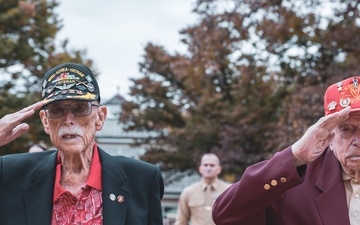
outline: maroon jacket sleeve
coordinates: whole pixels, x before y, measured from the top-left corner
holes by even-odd
[[[213,207],[213,220],[218,225],[246,225],[263,225],[268,224],[266,220],[266,207],[281,197],[282,194],[289,189],[302,183],[302,179],[300,177],[292,155],[291,148],[289,148],[277,153],[271,159],[253,165],[247,168],[242,177],[241,180],[234,184],[230,187],[218,197]]]

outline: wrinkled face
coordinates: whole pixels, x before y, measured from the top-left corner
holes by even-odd
[[[204,155],[202,158],[201,163],[199,167],[199,171],[203,178],[215,178],[219,175],[221,171],[221,167],[219,161],[219,159],[214,155],[210,154],[208,155]]]
[[[96,131],[101,130],[106,116],[106,107],[102,106],[93,106],[99,104],[94,102],[88,106],[91,113],[85,116],[79,116],[82,110],[87,110],[80,104],[76,104],[83,101],[71,100],[65,100],[52,103],[49,104],[47,109],[40,111],[40,115],[45,131],[50,137],[52,144],[59,150],[71,154],[76,154],[87,150],[91,151],[94,144]],[[53,114],[48,114],[50,110]],[[57,115],[53,117],[48,115]],[[87,108],[87,105],[83,106]]]
[[[353,175],[359,171],[360,165],[360,112],[353,112],[355,113],[350,113],[349,118],[343,122],[338,125],[334,130],[335,135],[330,145],[330,146],[334,153],[336,157],[340,162],[342,166],[348,174]]]

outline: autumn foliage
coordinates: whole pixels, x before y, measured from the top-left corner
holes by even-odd
[[[80,62],[90,66],[92,61],[85,58],[85,50],[68,50],[67,47],[68,40],[64,40],[57,44],[55,40],[56,34],[61,28],[62,24],[54,10],[58,4],[56,1],[30,0],[31,1],[7,0],[0,0],[0,106],[0,117],[25,107],[41,99],[41,86],[40,82],[45,72],[49,69],[59,64],[67,61]],[[37,113],[27,120],[31,128],[29,132],[19,138],[16,142],[12,142],[5,146],[0,147],[0,156],[11,153],[26,152],[30,146],[29,145],[43,141],[50,143],[48,136],[44,132],[38,114]]]
[[[360,74],[360,44],[359,1],[335,1],[317,0],[313,1],[281,0],[266,1],[252,0],[235,1],[198,0],[193,8],[199,19],[197,23],[182,30],[182,41],[187,48],[186,52],[169,53],[165,47],[149,43],[146,47],[143,59],[139,66],[143,76],[133,80],[130,94],[133,98],[122,105],[123,111],[120,117],[121,121],[127,123],[129,130],[153,131],[157,134],[140,143],[147,143],[150,149],[142,159],[155,163],[161,162],[163,170],[185,170],[195,167],[200,155],[206,152],[213,152],[219,155],[222,160],[224,175],[231,179],[239,178],[247,166],[264,159],[290,145],[303,134],[308,127],[323,115],[323,94],[328,85],[349,76]]]

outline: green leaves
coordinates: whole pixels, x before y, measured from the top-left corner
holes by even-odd
[[[62,26],[61,22],[53,11],[59,3],[53,0],[49,1],[35,0],[28,1],[8,0],[0,0],[1,9],[0,10],[0,103],[2,106],[0,109],[0,115],[14,112],[27,106],[41,99],[41,86],[40,81],[47,70],[61,63],[69,61],[91,65],[93,61],[85,59],[86,53],[84,50],[67,50],[67,40],[63,41],[63,45],[58,47],[55,38],[57,32]],[[44,132],[37,112],[33,117],[29,119],[30,127],[30,131],[16,141],[0,148],[0,155],[11,153],[22,152],[26,152],[31,144],[37,143],[41,140],[49,143],[49,139]]]

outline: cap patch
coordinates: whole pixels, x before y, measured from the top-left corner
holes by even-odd
[[[352,111],[360,110],[360,92],[359,81],[360,77],[352,77],[339,82],[330,86],[325,93],[324,99],[324,103],[325,115],[331,114],[349,106],[351,107]]]
[[[54,68],[48,71],[45,75],[42,84],[42,98],[46,105],[55,101],[70,99],[85,100],[95,100],[100,99],[100,93],[98,85],[94,76],[89,68],[83,65],[71,63],[65,63]]]

